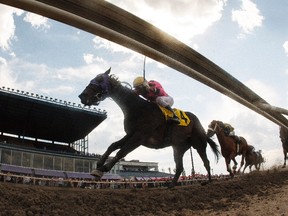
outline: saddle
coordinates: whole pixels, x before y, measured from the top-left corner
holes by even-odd
[[[185,112],[179,109],[173,108],[174,113],[177,115],[180,121],[181,122],[177,125],[180,126],[188,126],[191,120],[190,119],[186,114]],[[173,117],[173,113],[167,109],[163,107],[158,105],[158,106],[162,112],[165,117],[166,120],[168,120]]]

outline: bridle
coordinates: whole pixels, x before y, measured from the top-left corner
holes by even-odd
[[[215,128],[208,127],[208,131],[214,131],[212,132],[216,133],[216,130],[218,126],[219,126],[217,122],[216,123],[214,127]]]
[[[87,87],[89,89],[92,91],[95,91],[95,87],[101,89],[101,91],[94,95],[93,98],[95,98],[97,101],[95,105],[97,105],[102,101],[109,96],[109,92],[111,88],[111,86],[109,82],[109,75],[103,74],[102,73],[101,77],[96,76],[94,79],[92,79]],[[100,82],[97,80],[102,79],[102,81]]]

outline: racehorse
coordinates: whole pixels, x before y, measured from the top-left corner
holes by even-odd
[[[236,159],[235,159],[237,155],[241,155],[242,157],[241,161],[241,165],[238,171],[239,174],[241,169],[244,164],[244,160],[246,153],[248,149],[248,145],[246,141],[243,137],[239,137],[239,142],[236,142],[236,141],[233,137],[226,135],[224,131],[225,127],[224,123],[220,121],[213,120],[209,125],[208,127],[207,134],[208,137],[212,137],[215,133],[217,137],[221,147],[221,151],[222,155],[225,159],[226,167],[231,177],[233,177],[236,171],[238,163],[237,163]],[[233,171],[232,170],[230,164],[231,160],[234,162]]]
[[[97,105],[107,97],[111,97],[121,109],[124,115],[124,128],[126,135],[121,139],[111,144],[97,163],[97,168],[91,174],[98,177],[103,175],[104,172],[108,172],[118,161],[132,151],[142,145],[149,148],[158,149],[172,146],[176,168],[175,174],[169,186],[171,188],[177,185],[177,182],[183,170],[183,155],[191,146],[196,149],[201,158],[208,173],[209,182],[211,182],[210,163],[207,157],[206,151],[207,143],[208,142],[218,162],[219,154],[218,145],[211,139],[207,137],[205,130],[196,116],[190,112],[186,112],[187,117],[191,120],[188,126],[179,126],[174,123],[167,121],[157,104],[148,101],[139,96],[130,88],[126,85],[122,85],[118,78],[114,75],[110,75],[111,68],[104,73],[99,74],[92,80],[79,96],[82,104],[90,106]],[[107,161],[108,156],[117,149],[118,151],[112,159]]]
[[[250,173],[253,165],[255,166],[256,170],[259,170],[262,163],[264,163],[264,159],[262,155],[261,151],[255,151],[255,150],[254,146],[250,145],[248,145],[248,150],[245,157],[245,165],[243,171],[244,174],[246,168],[249,166]]]
[[[287,167],[286,166],[287,155],[288,149],[288,129],[287,129],[284,127],[280,127],[280,137],[282,144],[283,151],[284,157],[284,163],[282,167],[283,168]]]

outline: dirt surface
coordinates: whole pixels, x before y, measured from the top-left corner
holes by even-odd
[[[27,185],[10,183],[0,183],[0,215],[45,215],[62,216],[67,215],[71,216],[78,215],[105,215],[110,216],[117,215],[150,216],[154,215],[161,216],[173,215],[178,216],[197,215],[221,215],[230,216],[234,215],[245,216],[263,216],[278,215],[283,216],[288,215],[288,170],[274,170],[254,172],[232,179],[220,181],[215,181],[210,184],[203,186],[196,184],[187,186],[177,187],[175,189],[157,188],[135,189],[95,189],[65,188],[42,186]]]

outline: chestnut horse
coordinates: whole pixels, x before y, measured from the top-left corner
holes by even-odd
[[[282,144],[283,151],[284,157],[284,163],[282,167],[283,168],[287,167],[286,166],[287,155],[288,149],[288,129],[287,129],[284,127],[280,127],[280,137]]]
[[[183,126],[177,125],[166,120],[162,112],[159,108],[157,104],[148,101],[137,95],[132,89],[125,86],[114,76],[110,74],[110,69],[104,73],[97,75],[82,92],[79,97],[84,105],[97,105],[103,100],[108,97],[112,98],[122,110],[124,115],[124,128],[126,135],[121,139],[111,144],[97,163],[97,169],[90,173],[95,176],[102,176],[104,172],[108,172],[119,160],[123,158],[129,153],[142,145],[151,148],[158,149],[172,146],[174,154],[174,159],[176,166],[176,172],[169,187],[175,186],[183,170],[183,155],[191,146],[196,149],[203,162],[208,174],[209,182],[211,181],[210,167],[210,163],[207,157],[206,151],[207,143],[208,142],[218,161],[219,154],[218,145],[211,139],[207,137],[206,133],[199,120],[195,115],[189,112],[185,112],[188,117],[191,121],[187,126]],[[111,160],[107,160],[110,154],[116,150],[119,150]]]
[[[231,177],[233,177],[235,172],[236,172],[237,166],[238,164],[236,160],[236,156],[241,155],[242,157],[241,161],[241,165],[238,171],[238,174],[244,164],[244,162],[245,156],[248,149],[248,145],[246,141],[243,137],[239,137],[239,142],[234,139],[233,137],[226,135],[224,131],[225,129],[225,125],[223,122],[214,120],[208,125],[207,135],[208,137],[212,137],[215,133],[217,137],[221,147],[221,151],[222,155],[225,159],[227,170],[230,174]],[[231,160],[234,162],[233,171],[232,170],[230,164]]]
[[[250,145],[248,145],[248,150],[245,157],[245,165],[243,171],[244,174],[246,168],[249,166],[250,173],[253,165],[254,167],[255,165],[255,169],[258,170],[260,169],[262,163],[264,163],[264,159],[260,150],[256,152],[254,146]]]

